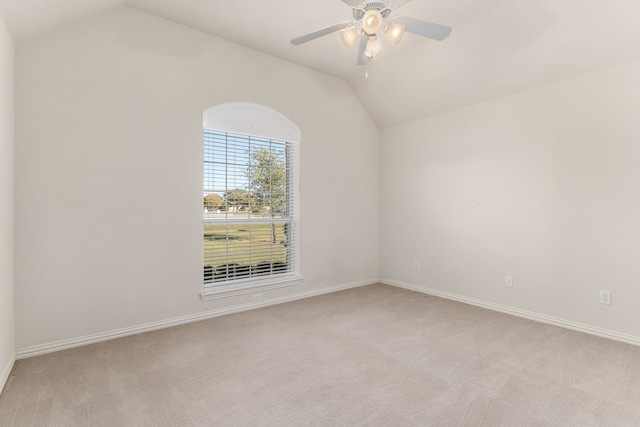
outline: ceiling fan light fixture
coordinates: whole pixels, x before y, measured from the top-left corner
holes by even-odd
[[[388,26],[385,32],[390,40],[396,45],[398,45],[403,37],[405,33],[406,29],[406,25],[396,23],[392,23],[388,25]]]
[[[359,33],[357,29],[353,27],[351,27],[340,31],[340,35],[343,42],[347,49],[349,49],[358,39],[360,34]]]
[[[371,36],[367,42],[364,54],[366,57],[373,58],[381,54],[382,52],[382,46],[380,42],[376,36]]]
[[[379,11],[374,9],[366,12],[362,19],[362,26],[363,30],[367,35],[372,36],[376,34],[382,27],[384,23],[383,15]]]
[[[452,28],[448,26],[425,21],[409,17],[397,17],[392,15],[393,11],[412,0],[341,0],[352,9],[353,20],[344,21],[290,40],[292,45],[297,46],[339,31],[344,46],[349,50],[357,41],[358,45],[357,65],[367,65],[370,59],[380,55],[383,50],[379,33],[384,31],[394,45],[399,44],[407,31],[420,36],[441,41],[450,35]]]

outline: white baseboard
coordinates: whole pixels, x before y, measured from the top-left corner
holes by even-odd
[[[252,302],[235,306],[208,311],[125,328],[39,345],[18,349],[16,353],[16,359],[22,359],[105,341],[185,324],[255,309],[294,301],[302,299],[339,291],[372,284],[380,282],[376,279],[367,280],[349,283],[321,289],[293,294],[281,297],[266,299],[256,302]]]
[[[547,324],[581,332],[633,345],[640,346],[640,337],[600,328],[546,315],[476,299],[411,284],[388,279],[380,279],[380,283],[407,289],[422,293],[460,302],[503,313]]]
[[[243,304],[145,324],[40,345],[18,349],[14,358],[10,360],[0,373],[0,390],[6,384],[15,360],[26,358],[105,341],[185,324],[255,309],[289,302],[339,291],[368,285],[376,283],[381,283],[472,305],[491,310],[531,320],[622,342],[634,345],[640,346],[640,337],[600,328],[538,313],[493,303],[421,286],[388,279],[369,279],[306,292],[297,293],[281,297]]]
[[[16,356],[14,352],[7,361],[5,365],[0,372],[0,393],[2,392],[8,380],[16,360]]]

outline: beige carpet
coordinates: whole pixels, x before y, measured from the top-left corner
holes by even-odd
[[[640,426],[640,348],[614,342],[388,286],[374,285],[286,304],[19,361],[0,400],[0,426],[446,426]]]

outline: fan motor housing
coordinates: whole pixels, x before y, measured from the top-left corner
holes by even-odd
[[[386,3],[377,1],[373,1],[366,3],[362,6],[358,8],[354,8],[352,13],[355,20],[358,21],[362,19],[366,14],[368,12],[373,10],[375,11],[379,11],[383,17],[383,18],[387,18],[391,12]]]
[[[383,2],[379,2],[373,1],[375,2],[367,2],[363,9],[366,11],[372,10],[376,10],[380,11],[386,8],[388,6]]]

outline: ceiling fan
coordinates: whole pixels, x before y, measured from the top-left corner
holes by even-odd
[[[406,31],[425,37],[441,41],[448,37],[452,29],[447,26],[407,17],[394,16],[390,13],[413,0],[387,0],[381,1],[359,0],[341,0],[352,8],[353,20],[347,21],[330,26],[291,40],[292,45],[299,45],[329,34],[339,31],[344,44],[348,49],[360,38],[360,46],[357,61],[358,65],[367,65],[369,60],[381,54],[383,48],[377,35],[381,30],[385,32],[390,40],[397,45]]]

